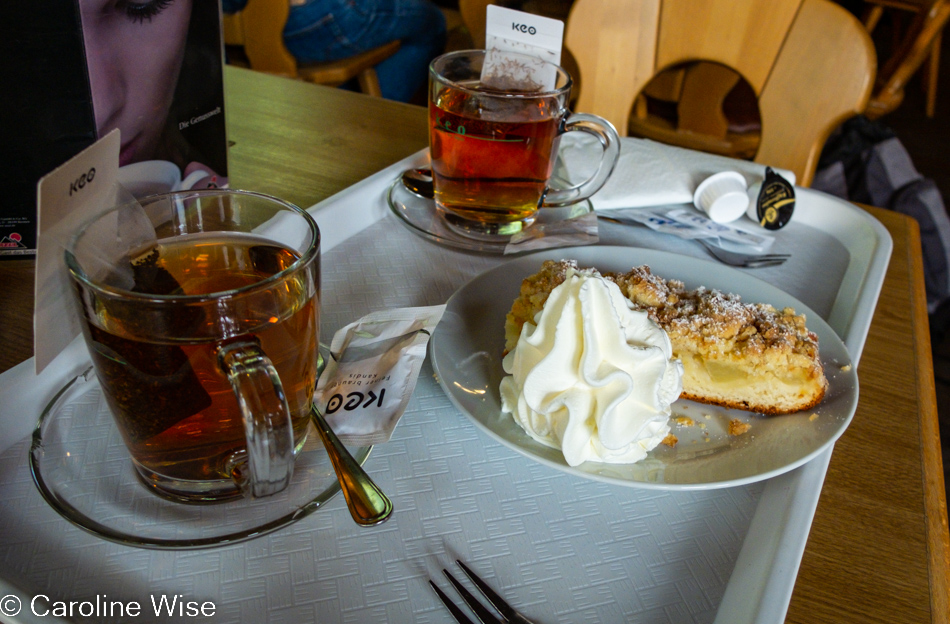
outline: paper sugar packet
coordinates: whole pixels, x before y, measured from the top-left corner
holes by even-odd
[[[546,223],[539,221],[512,236],[504,250],[504,255],[520,253],[558,247],[592,245],[599,242],[599,234],[597,220],[597,216],[593,211]]]
[[[748,228],[737,224],[728,224],[716,223],[692,208],[677,205],[635,209],[617,209],[610,211],[608,219],[614,219],[623,222],[638,223],[658,232],[675,235],[680,238],[689,239],[702,238],[713,244],[728,249],[740,247],[747,251],[762,252],[768,249],[774,243],[774,237],[750,223]]]
[[[338,437],[345,445],[364,446],[387,442],[404,411],[414,389],[422,363],[425,358],[428,339],[440,320],[445,309],[445,304],[439,306],[407,308],[374,312],[342,328],[334,335],[326,367],[319,379],[313,402]]]

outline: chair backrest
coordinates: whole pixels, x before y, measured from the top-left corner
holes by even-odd
[[[243,46],[245,53],[252,68],[256,70],[279,75],[298,77],[298,69],[296,60],[283,43],[283,30],[289,14],[290,6],[288,0],[249,0],[243,10],[236,17],[225,16],[225,42]],[[227,19],[235,20],[235,26],[229,29]],[[232,33],[233,41],[228,40],[228,32]]]
[[[289,15],[290,7],[288,0],[248,0],[244,9],[238,14],[225,16],[223,27],[226,45],[242,45],[251,69],[268,73],[297,78],[323,85],[338,86],[356,77],[363,93],[374,96],[383,96],[375,68],[379,63],[395,54],[400,49],[401,41],[394,40],[346,58],[322,62],[299,63],[286,47],[283,38],[283,30]]]
[[[895,7],[915,12],[913,20],[899,44],[892,50],[890,55],[880,68],[878,74],[877,87],[869,103],[868,116],[875,119],[897,108],[903,100],[905,86],[924,62],[934,53],[938,57],[931,62],[939,62],[942,31],[950,19],[950,0],[915,0],[908,2],[894,2],[892,0],[870,3],[880,9],[884,6]],[[865,23],[870,31],[880,16],[878,11],[873,23]],[[927,104],[930,109],[928,115],[932,116],[934,105],[932,101]],[[936,85],[928,85],[934,98]]]
[[[458,5],[462,20],[468,30],[473,42],[475,49],[484,49],[486,40],[486,11],[488,6],[497,3],[493,0],[458,0]]]
[[[864,26],[845,9],[829,0],[575,0],[567,23],[565,43],[576,59],[582,81],[576,109],[601,115],[612,122],[622,136],[627,134],[628,119],[636,97],[658,72],[683,63],[700,60],[713,61],[736,71],[749,83],[757,97],[762,126],[761,139],[754,161],[795,171],[798,185],[810,185],[824,141],[841,122],[865,109],[874,81],[877,60],[872,42]]]

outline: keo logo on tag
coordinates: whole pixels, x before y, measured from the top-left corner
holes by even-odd
[[[77,192],[83,188],[84,188],[87,183],[91,183],[95,177],[96,171],[94,167],[88,170],[88,172],[84,173],[70,184],[69,191],[69,195],[72,196],[74,192]]]
[[[326,414],[332,414],[342,408],[343,410],[350,411],[360,408],[366,409],[371,407],[382,408],[385,394],[385,388],[381,388],[378,395],[372,390],[365,393],[353,391],[344,396],[338,393],[333,395],[328,402],[326,409]]]
[[[519,11],[495,5],[488,5],[486,16],[486,50],[496,50],[522,53],[540,58],[555,64],[560,63],[564,25],[562,21]]]

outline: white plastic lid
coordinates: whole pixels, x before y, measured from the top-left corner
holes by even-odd
[[[746,179],[742,174],[734,171],[725,171],[713,175],[705,179],[696,189],[693,200],[696,207],[707,214],[712,221],[719,223],[727,223],[735,220],[746,214],[749,204]]]

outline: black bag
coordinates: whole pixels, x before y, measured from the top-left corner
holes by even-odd
[[[847,121],[828,141],[820,159],[812,187],[851,201],[887,208],[915,218],[920,227],[926,294],[932,334],[940,338],[950,323],[950,220],[941,194],[935,183],[918,172],[904,146],[891,130],[879,122],[860,116]]]

